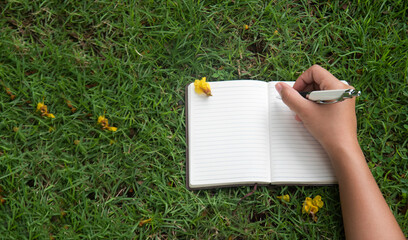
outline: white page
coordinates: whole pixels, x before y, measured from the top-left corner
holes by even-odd
[[[276,81],[268,83],[269,89],[270,138],[271,160],[271,182],[276,184],[279,183],[325,184],[337,182],[330,160],[324,150],[319,143],[306,129],[301,122],[295,121],[295,114],[284,104],[275,88]],[[295,82],[287,82],[291,86]]]
[[[267,183],[270,179],[269,133],[268,126],[268,91],[266,82],[241,80],[242,81],[210,82],[213,97],[209,97],[196,94],[194,90],[194,84],[190,84],[188,88],[188,135],[189,157],[189,181],[190,187],[202,187],[252,183]]]

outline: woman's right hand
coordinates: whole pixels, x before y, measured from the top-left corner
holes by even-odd
[[[284,83],[279,83],[275,86],[285,104],[296,113],[296,119],[302,122],[311,134],[316,138],[329,154],[337,148],[348,148],[358,145],[357,134],[357,124],[355,110],[355,98],[345,100],[341,102],[332,104],[319,104],[306,99],[298,93],[304,91],[343,89],[349,89],[354,87],[345,84],[340,81],[329,72],[318,65],[314,65],[299,76],[294,85],[293,88]],[[352,143],[354,146],[350,146]]]

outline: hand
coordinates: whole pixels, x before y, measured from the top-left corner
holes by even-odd
[[[296,81],[293,88],[283,82],[275,85],[285,104],[296,113],[296,120],[302,121],[304,125],[326,150],[330,158],[339,183],[340,197],[346,236],[349,239],[405,239],[403,234],[381,193],[367,165],[363,154],[359,146],[357,138],[357,128],[355,110],[355,99],[347,99],[339,103],[324,105],[315,103],[302,97],[297,91],[327,90],[353,88],[342,83],[326,70],[315,64],[303,73]]]
[[[302,97],[298,92],[303,91],[342,89],[354,88],[341,82],[329,72],[318,65],[314,65],[299,76],[294,85],[293,88],[284,83],[280,83],[276,84],[276,88],[285,104],[296,113],[296,119],[302,122],[311,134],[316,138],[329,154],[338,147],[348,148],[352,144],[358,144],[357,137],[357,127],[355,111],[355,98],[347,99],[342,102],[327,105],[315,103]]]

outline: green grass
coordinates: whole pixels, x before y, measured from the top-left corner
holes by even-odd
[[[372,172],[404,233],[408,233],[407,195],[408,191],[408,29],[407,2],[402,0],[385,2],[364,0],[353,3],[331,1],[327,4],[316,1],[127,1],[15,1],[0,1],[0,79],[2,83],[0,94],[0,194],[5,201],[0,207],[0,238],[12,239],[83,238],[146,239],[263,239],[343,239],[344,235],[337,187],[262,187],[238,204],[241,198],[251,191],[250,187],[189,191],[185,187],[185,151],[184,86],[195,79],[205,76],[210,80],[255,79],[269,81],[293,80],[312,64],[320,64],[340,79],[346,80],[363,92],[357,103],[359,139]],[[319,211],[317,223],[300,211],[304,197],[322,195],[325,206]],[[105,115],[112,126],[119,127],[117,132],[104,131],[96,122],[99,115]],[[44,118],[35,110],[37,103],[43,101],[56,119]],[[292,202],[283,205],[276,196],[289,193]],[[74,114],[66,104],[68,99],[77,110]],[[139,227],[139,222],[150,218],[151,222]],[[10,94],[17,96],[12,101]]]

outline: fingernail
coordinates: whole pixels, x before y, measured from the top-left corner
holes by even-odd
[[[280,96],[281,94],[282,87],[280,83],[277,83],[275,86],[275,88],[279,94]]]

